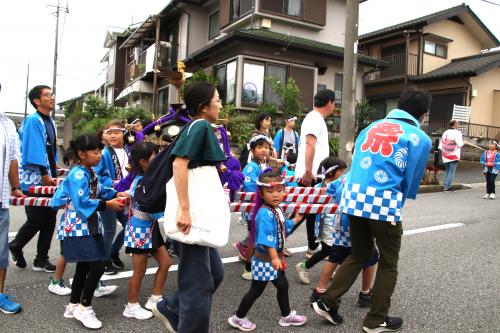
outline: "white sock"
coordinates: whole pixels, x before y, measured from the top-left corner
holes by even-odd
[[[128,307],[133,307],[139,304],[137,303],[132,303],[128,302]]]
[[[151,301],[155,302],[159,302],[162,298],[162,295],[154,295],[152,294],[150,298],[151,300]]]

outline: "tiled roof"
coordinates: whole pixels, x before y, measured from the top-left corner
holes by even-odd
[[[221,43],[226,43],[231,39],[258,41],[265,43],[278,45],[285,48],[299,49],[301,51],[316,53],[329,56],[340,59],[343,59],[344,55],[344,48],[330,44],[295,36],[288,34],[279,33],[263,29],[246,29],[242,30],[236,30],[221,38],[215,42],[200,50],[192,54],[188,61],[195,58],[199,55],[206,52]],[[358,61],[363,64],[373,66],[386,67],[388,63],[371,57],[358,54]]]
[[[358,37],[360,42],[365,42],[370,39],[388,34],[392,32],[401,31],[407,29],[411,29],[421,27],[429,24],[438,21],[450,18],[463,13],[468,12],[483,29],[490,37],[498,46],[500,42],[469,7],[469,6],[462,4],[457,6],[453,7],[434,13],[418,18],[401,23],[378,30],[364,34]]]
[[[411,77],[410,80],[414,82],[430,81],[442,79],[456,78],[476,76],[492,69],[500,66],[500,49],[499,51],[489,52],[471,56],[461,58],[453,59],[451,63],[448,64],[429,72],[421,75]]]

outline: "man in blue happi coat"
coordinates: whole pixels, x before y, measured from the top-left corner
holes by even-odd
[[[36,111],[25,119],[19,131],[19,135],[21,143],[21,157],[19,175],[22,192],[28,195],[30,186],[52,186],[56,185],[53,178],[57,177],[56,170],[57,154],[55,122],[49,116],[55,105],[55,97],[50,87],[44,85],[34,86],[29,93],[29,99]],[[14,240],[9,243],[9,248],[14,262],[20,269],[27,266],[22,249],[38,232],[37,252],[33,266],[34,271],[55,272],[55,266],[49,262],[48,251],[49,251],[54,230],[57,212],[50,207],[41,207],[25,206],[27,220],[19,230]]]
[[[401,210],[407,198],[415,199],[429,156],[432,141],[420,128],[421,123],[430,109],[432,98],[427,92],[414,88],[408,88],[401,94],[397,109],[391,111],[384,119],[374,122],[361,132],[357,138],[350,171],[346,178],[346,183],[343,191],[339,209],[350,218],[350,228],[352,251],[337,271],[331,285],[326,292],[313,306],[316,312],[334,324],[339,324],[344,320],[338,313],[339,299],[353,284],[359,273],[372,256],[375,239],[380,255],[379,265],[372,293],[371,308],[364,320],[363,331],[368,333],[394,331],[402,327],[402,318],[388,316],[391,297],[395,287],[397,278],[397,267],[403,231]]]

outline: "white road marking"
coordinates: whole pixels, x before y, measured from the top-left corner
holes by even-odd
[[[465,226],[465,224],[461,223],[449,223],[451,224],[446,224],[420,228],[404,231],[404,236],[408,235],[412,235],[422,233],[454,228]],[[124,271],[118,273],[114,275],[103,275],[101,279],[105,281],[110,280],[114,280],[119,279],[128,278],[132,276],[133,271]],[[238,257],[234,256],[235,257],[230,257],[222,258],[222,262],[225,264],[232,263],[240,261]],[[307,246],[298,247],[290,248],[288,249],[293,253],[305,252],[307,250]],[[146,270],[146,275],[151,274],[155,274],[158,267],[153,267]],[[172,265],[169,270],[171,272],[178,270],[178,265]],[[70,283],[73,281],[70,279]]]
[[[17,232],[9,232],[8,235],[8,237],[15,237],[17,234]]]

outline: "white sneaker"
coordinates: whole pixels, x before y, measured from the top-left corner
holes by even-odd
[[[299,279],[302,284],[306,285],[310,284],[310,281],[308,269],[306,268],[305,267],[304,263],[300,262],[296,265],[296,271]]]
[[[122,315],[128,318],[135,318],[139,320],[143,320],[150,319],[153,315],[153,313],[145,309],[138,303],[133,304],[129,303],[128,302]]]
[[[488,193],[484,195],[483,198],[484,199],[489,199],[490,197],[490,193],[489,195]]]
[[[252,281],[251,280],[253,279],[252,274],[252,272],[251,271],[247,271],[245,269],[241,276],[244,280]]]
[[[285,248],[283,250],[284,255],[288,257],[292,256],[294,254],[289,250],[291,249]]]
[[[321,250],[321,244],[320,244],[316,247],[317,248],[313,250],[309,248],[307,250],[305,256],[308,259],[310,259],[313,255]]]
[[[118,286],[114,285],[103,285],[105,284],[101,281],[99,281],[99,283],[95,291],[94,292],[94,297],[98,298],[101,297],[112,294],[113,293],[118,289]]]
[[[71,289],[65,286],[63,280],[60,281],[59,284],[53,284],[51,278],[51,281],[48,287],[48,289],[51,293],[62,296],[66,296],[71,294]]]
[[[155,304],[163,300],[163,297],[161,296],[157,296],[153,295],[149,297],[145,305],[145,307],[146,309],[151,311],[153,306],[153,304]]]
[[[495,199],[496,197],[495,193],[491,193],[489,197],[489,199]]]
[[[70,303],[66,306],[64,314],[64,318],[68,318],[69,319],[74,318],[74,311],[78,306],[79,308],[79,304],[74,304]]]
[[[90,329],[100,329],[102,326],[102,322],[97,319],[96,315],[91,306],[87,307],[79,306],[73,311],[74,318],[81,322],[84,326]]]

